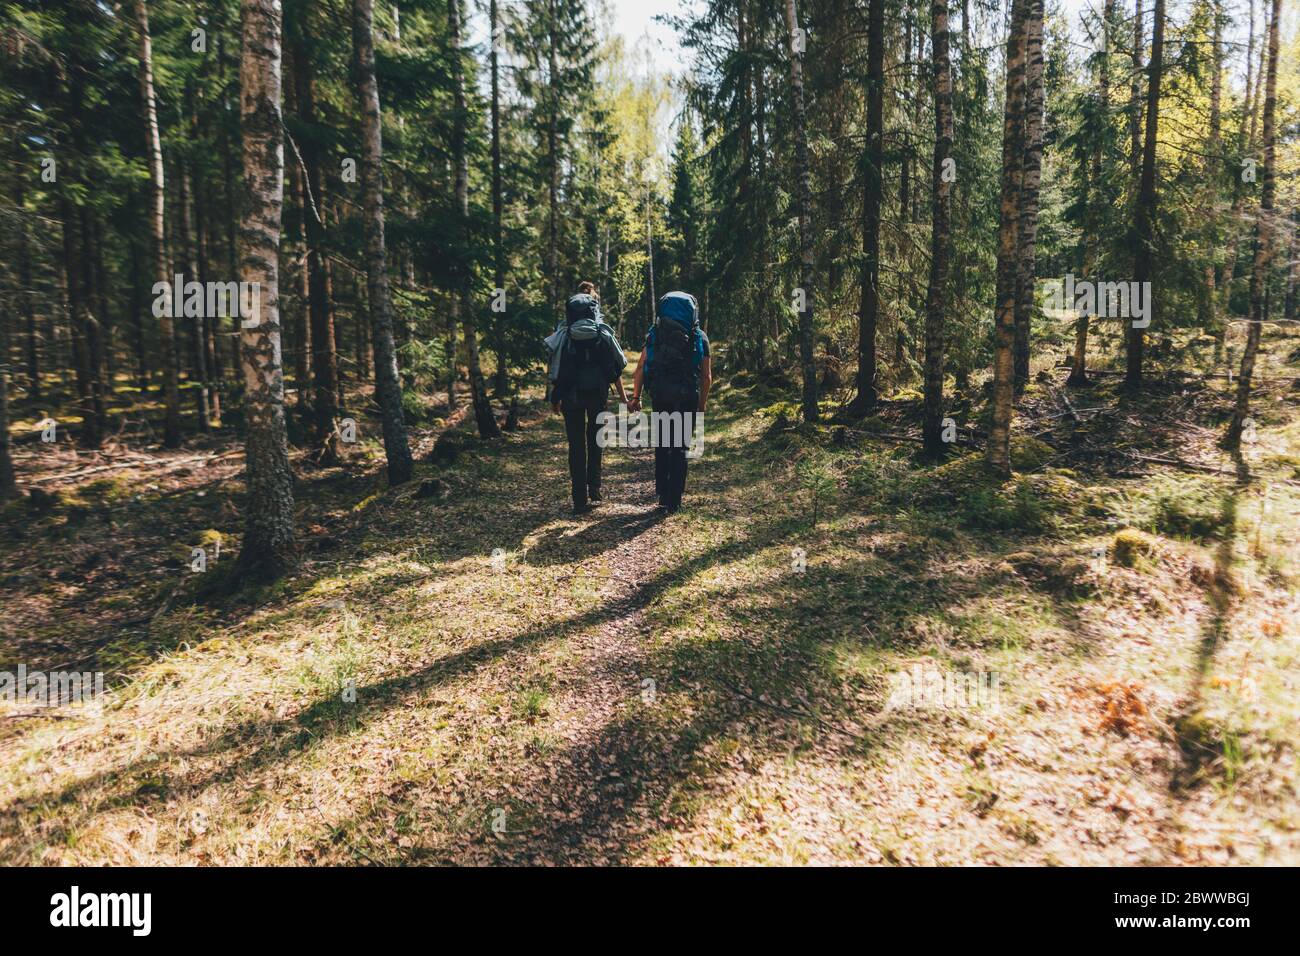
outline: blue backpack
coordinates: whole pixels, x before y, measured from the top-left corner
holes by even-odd
[[[679,291],[666,293],[659,301],[655,325],[647,338],[646,379],[655,408],[663,408],[694,403],[699,396],[699,371],[704,355],[703,337],[699,329],[698,308],[694,295]]]

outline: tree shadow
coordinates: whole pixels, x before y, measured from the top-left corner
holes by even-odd
[[[1215,552],[1215,566],[1208,590],[1211,607],[1199,641],[1193,666],[1193,680],[1173,725],[1182,760],[1171,773],[1168,786],[1171,794],[1176,796],[1195,785],[1206,765],[1222,755],[1222,750],[1207,739],[1199,720],[1208,678],[1218,649],[1231,638],[1231,616],[1238,597],[1234,567],[1236,560],[1234,551],[1237,533],[1237,515],[1240,491],[1250,476],[1239,450],[1234,455],[1242,481],[1238,486],[1225,492],[1221,501],[1220,536]]]

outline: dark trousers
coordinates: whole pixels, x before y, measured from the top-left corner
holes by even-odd
[[[606,409],[607,390],[603,389],[598,392],[575,391],[561,402],[566,431],[573,501],[576,506],[587,504],[589,491],[599,491],[601,484],[601,470],[602,450],[597,443],[596,437],[599,430],[597,416]]]
[[[658,441],[655,448],[655,479],[656,493],[660,504],[674,511],[680,506],[686,482],[688,467],[687,451],[690,445],[698,406],[697,400],[683,403],[656,407],[655,412],[672,412],[689,413],[682,416],[683,423],[680,430],[652,423],[652,429],[658,429]]]

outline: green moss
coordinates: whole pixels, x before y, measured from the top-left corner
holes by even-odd
[[[1132,568],[1153,557],[1158,551],[1158,542],[1152,536],[1133,528],[1124,528],[1115,534],[1111,549],[1112,560],[1120,566]]]
[[[130,483],[124,478],[119,476],[99,478],[86,484],[79,489],[79,496],[91,504],[107,506],[128,498],[131,494]]]
[[[1010,454],[1013,469],[1017,471],[1033,471],[1041,468],[1056,455],[1055,449],[1043,442],[1029,437],[1014,438],[1011,443]]]

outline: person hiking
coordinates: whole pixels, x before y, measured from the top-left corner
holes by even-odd
[[[546,343],[551,352],[549,400],[555,413],[564,415],[574,514],[590,511],[591,503],[602,501],[601,482],[602,449],[597,441],[598,417],[605,410],[610,386],[614,385],[622,402],[628,402],[622,378],[626,360],[612,328],[602,321],[599,301],[593,283],[582,282],[577,293],[566,302],[565,317]]]
[[[679,509],[686,484],[689,448],[697,415],[704,413],[711,385],[711,363],[708,337],[699,325],[696,297],[681,291],[666,293],[658,302],[656,321],[649,331],[633,376],[632,413],[639,410],[643,389],[648,387],[654,413],[680,413],[685,427],[672,428],[668,419],[652,417],[655,449],[655,483],[659,509],[670,515]]]

